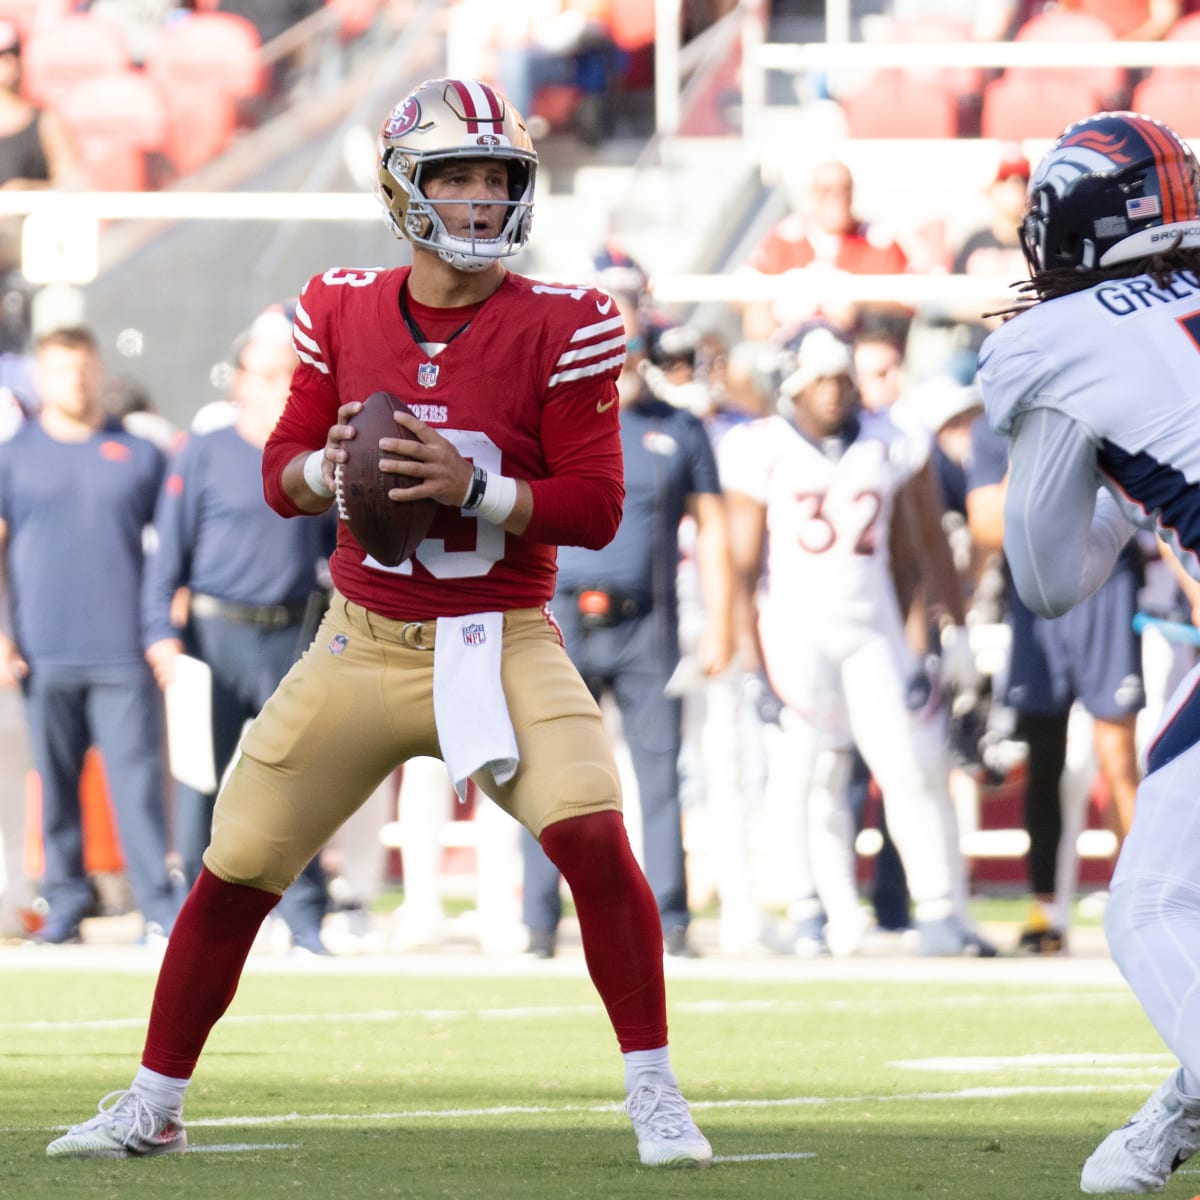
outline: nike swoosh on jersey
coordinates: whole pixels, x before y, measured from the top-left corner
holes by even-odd
[[[603,413],[608,411],[616,402],[616,398],[612,398],[607,403],[603,402],[597,402],[596,409],[597,413]]]
[[[607,296],[603,302],[599,301],[596,301],[596,307],[598,312],[602,315],[606,315],[612,306],[613,301],[611,296]]]

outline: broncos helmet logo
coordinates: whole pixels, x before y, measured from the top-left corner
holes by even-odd
[[[1059,143],[1060,148],[1079,146],[1103,155],[1115,165],[1126,165],[1133,160],[1133,154],[1122,153],[1122,149],[1126,144],[1128,139],[1124,136],[1106,135],[1100,131],[1088,128],[1072,136],[1065,136]]]

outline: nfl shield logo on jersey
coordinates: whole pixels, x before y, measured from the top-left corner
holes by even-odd
[[[418,372],[418,382],[421,387],[428,388],[433,388],[437,382],[439,371],[439,366],[431,362],[427,361],[419,365]]]

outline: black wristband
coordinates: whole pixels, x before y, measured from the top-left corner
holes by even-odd
[[[481,466],[475,465],[473,471],[472,480],[466,498],[461,507],[465,511],[472,511],[477,508],[482,501],[487,482],[487,472]]]

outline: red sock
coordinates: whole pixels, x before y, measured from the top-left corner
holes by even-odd
[[[571,891],[578,918],[588,971],[608,1012],[622,1052],[655,1049],[668,1044],[661,922],[652,892],[632,852],[621,814],[610,811],[566,819],[544,829],[541,838],[542,848],[559,869]]]
[[[174,924],[156,985],[142,1065],[171,1078],[190,1079],[209,1033],[233,999],[246,960],[263,920],[281,897],[256,888],[224,882],[203,867]]]

